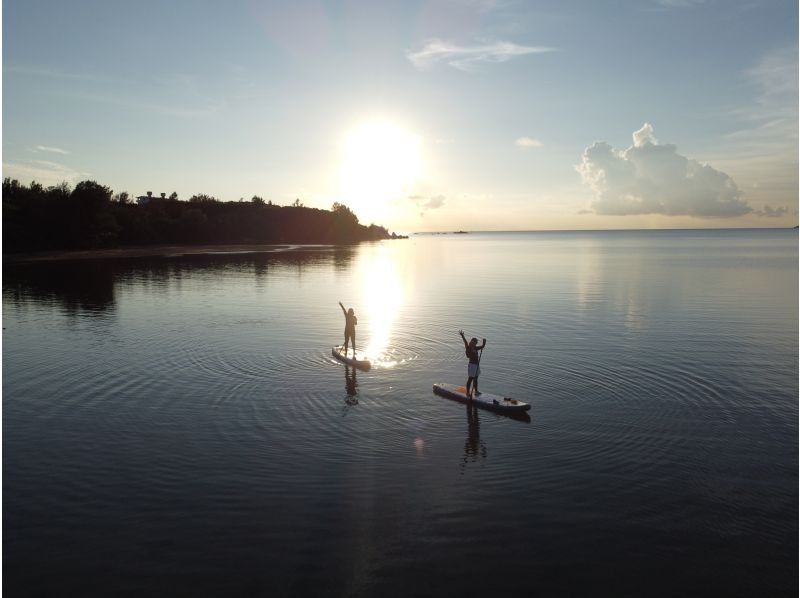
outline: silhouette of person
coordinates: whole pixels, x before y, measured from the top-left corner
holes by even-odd
[[[352,341],[353,353],[354,358],[356,354],[355,327],[357,324],[357,318],[352,307],[346,310],[342,303],[338,302],[342,310],[346,320],[344,332],[344,354],[347,355],[348,345],[348,341]]]
[[[466,384],[466,393],[467,397],[480,395],[478,388],[478,378],[480,374],[479,361],[480,363],[480,356],[479,352],[486,346],[486,338],[483,339],[483,344],[478,347],[477,338],[473,337],[468,343],[464,334],[460,329],[459,333],[465,346],[465,353],[469,361],[468,366],[468,378]],[[470,387],[474,385],[474,395],[470,395]]]

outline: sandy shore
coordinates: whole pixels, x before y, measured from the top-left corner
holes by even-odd
[[[1,257],[5,263],[15,263],[45,261],[57,261],[148,257],[167,257],[198,254],[245,253],[259,253],[283,251],[299,247],[328,247],[328,245],[278,245],[256,244],[233,244],[231,245],[162,245],[127,247],[74,251],[53,251],[18,254],[5,254]]]

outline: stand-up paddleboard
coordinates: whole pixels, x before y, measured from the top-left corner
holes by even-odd
[[[465,386],[445,383],[438,383],[433,385],[433,392],[438,395],[465,403],[472,404],[485,409],[505,413],[524,413],[530,409],[531,405],[515,399],[489,393],[481,393],[471,398],[467,396]]]
[[[348,356],[345,352],[343,346],[336,346],[332,348],[332,355],[337,359],[356,368],[360,369],[364,371],[369,371],[371,368],[371,362],[368,360],[361,360]]]

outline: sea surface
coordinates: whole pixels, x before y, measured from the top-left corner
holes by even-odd
[[[729,230],[445,234],[345,247],[289,247],[270,252],[3,265],[2,360],[3,596],[787,596],[798,593],[798,235],[796,230]],[[512,419],[435,396],[432,383],[466,381],[466,363],[460,331],[485,340],[479,389],[531,402],[529,418]],[[356,311],[358,352],[374,361],[370,372],[354,371],[331,357],[331,346],[342,343],[344,320],[338,301]]]

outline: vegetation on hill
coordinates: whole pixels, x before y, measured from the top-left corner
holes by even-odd
[[[136,203],[127,193],[113,194],[111,189],[94,181],[82,181],[72,189],[66,183],[46,188],[33,181],[28,187],[5,177],[2,190],[3,254],[44,250],[105,248],[126,245],[178,244],[291,243],[342,244],[398,237],[381,226],[359,224],[357,216],[345,205],[335,202],[330,211],[304,207],[298,199],[291,206],[278,206],[255,195],[250,201],[224,202],[207,195],[194,195],[187,201],[180,201],[175,193],[168,197],[147,197]]]

